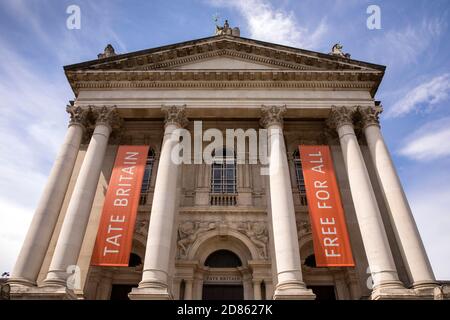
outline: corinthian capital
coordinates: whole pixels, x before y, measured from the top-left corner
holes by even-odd
[[[69,126],[74,125],[79,125],[86,129],[87,126],[87,120],[90,109],[88,108],[83,108],[79,106],[67,105],[66,110],[66,112],[70,114]]]
[[[352,125],[353,127],[353,117],[356,110],[356,107],[346,107],[344,106],[340,107],[332,106],[330,114],[328,119],[327,120],[327,124],[330,128],[337,129],[342,126],[345,125]]]
[[[265,128],[275,124],[282,126],[283,124],[283,116],[287,109],[286,110],[286,105],[280,106],[268,106],[262,105],[261,111],[262,115],[260,122],[261,126]]]
[[[171,106],[162,106],[162,110],[165,114],[165,126],[169,125],[170,124],[174,124],[182,128],[186,126],[188,122],[188,120],[185,113],[185,109],[186,105],[178,106],[175,105]]]
[[[97,107],[93,106],[95,107],[91,107],[94,115],[96,119],[96,125],[100,124],[104,124],[110,126],[112,130],[120,128],[122,124],[122,120],[117,111],[117,110],[116,106],[107,106]]]
[[[361,116],[362,127],[364,128],[373,125],[380,126],[379,120],[379,116],[382,111],[382,108],[368,107],[358,107],[358,110]]]

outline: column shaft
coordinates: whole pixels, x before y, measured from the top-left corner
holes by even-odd
[[[259,280],[253,280],[253,286],[254,296],[254,300],[262,300],[261,289],[261,281]]]
[[[302,277],[297,234],[295,219],[295,214],[292,193],[287,165],[286,151],[281,127],[277,126],[269,126],[270,156],[270,177],[269,177],[271,196],[272,216],[272,221],[274,236],[274,240],[279,284],[286,282],[303,282]]]
[[[174,131],[182,127],[186,120],[184,117],[184,107],[163,107],[167,115],[164,135],[159,162],[152,205],[145,256],[142,279],[138,288],[134,288],[130,296],[131,299],[172,299],[168,286],[170,263],[170,255],[172,248],[175,229],[175,223],[177,207],[178,191],[177,183],[180,164],[176,159],[172,159],[172,153],[180,141],[174,137],[178,135],[173,135]]]
[[[193,280],[188,280],[190,279],[186,280],[185,281],[185,285],[184,300],[192,300],[193,296]]]
[[[286,151],[281,123],[281,115],[285,112],[285,108],[273,107],[263,107],[263,115],[262,124],[268,129],[269,139],[269,178],[272,219],[273,238],[275,250],[278,282],[276,287],[274,299],[314,299],[314,294],[306,288],[302,278],[301,263],[297,234],[295,212]]]
[[[203,279],[199,277],[197,277],[196,279],[195,277],[194,284],[193,295],[193,299],[197,300],[201,300],[202,299],[203,283]]]
[[[43,193],[40,199],[24,242],[18,257],[9,282],[13,284],[36,285],[36,281],[44,259],[59,215],[72,173],[83,135],[84,128],[81,123],[77,122],[69,125],[65,138],[51,171]]]
[[[352,125],[348,123],[340,123],[337,128],[348,176],[352,196],[364,246],[375,287],[380,286],[389,286],[402,287],[401,282],[399,280],[395,265],[387,237],[371,183],[355,133]]]
[[[76,265],[85,233],[97,187],[98,182],[111,130],[111,126],[101,121],[96,126],[80,170],[68,207],[55,250],[45,282],[48,285],[56,285],[65,286],[67,275],[66,270],[69,265]]]
[[[377,119],[370,118],[373,113],[368,110],[362,113],[366,123],[364,130],[365,135],[372,159],[388,210],[389,215],[409,276],[413,283],[413,287],[418,287],[429,286],[434,287],[436,283],[434,275],[410,208],[390,154],[382,136]]]
[[[172,133],[178,126],[171,124],[166,127],[159,162],[151,213],[146,250],[143,275],[142,281],[140,287],[150,284],[158,283],[167,288],[167,284],[172,237],[173,232],[176,207],[176,196],[178,171],[179,165],[173,162],[171,158],[171,152],[178,142],[171,138]]]

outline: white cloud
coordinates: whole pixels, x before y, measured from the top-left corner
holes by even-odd
[[[429,122],[405,139],[406,143],[405,146],[400,149],[400,154],[415,160],[424,161],[428,161],[450,156],[450,117]]]
[[[30,208],[22,206],[16,202],[12,202],[5,198],[0,198],[0,203],[2,214],[2,226],[0,234],[1,253],[0,266],[0,273],[7,271],[11,272],[13,266],[23,242],[28,227],[31,221],[33,211]]]
[[[439,103],[449,99],[450,89],[450,73],[445,73],[445,74],[437,76],[407,91],[407,92],[401,99],[394,103],[387,113],[387,117],[398,117],[414,111],[428,111]]]
[[[0,230],[1,272],[11,270],[32,217],[37,202],[46,180],[46,176],[64,135],[67,124],[67,117],[64,106],[68,98],[72,96],[67,85],[61,81],[54,85],[50,84],[48,78],[39,76],[33,65],[10,49],[7,43],[0,38],[0,54],[8,63],[0,64],[0,111],[2,115],[0,119],[0,155],[0,196],[0,212],[2,223]]]
[[[0,232],[0,272],[11,271],[45,183],[56,154],[64,137],[68,122],[65,106],[73,96],[62,69],[61,64],[78,62],[84,59],[95,58],[108,42],[117,43],[119,52],[125,52],[126,48],[113,29],[115,10],[107,1],[88,2],[82,5],[82,29],[75,31],[66,28],[64,19],[53,19],[51,23],[61,21],[61,25],[54,25],[45,20],[49,17],[66,17],[65,7],[54,7],[49,1],[37,4],[27,1],[8,0],[1,3],[0,6],[9,16],[30,40],[34,50],[21,54],[19,43],[6,41],[6,36],[0,36],[0,55],[2,59],[0,66],[0,137],[0,177],[0,214],[2,221]],[[52,64],[44,69],[35,59],[53,59]]]
[[[315,28],[301,26],[298,22],[293,12],[274,8],[267,0],[248,0],[244,1],[236,0],[213,0],[208,2],[215,6],[230,7],[238,10],[241,15],[245,18],[249,31],[249,37],[254,39],[297,47],[308,49],[314,49],[318,47],[328,29],[328,26],[325,19],[321,20]]]

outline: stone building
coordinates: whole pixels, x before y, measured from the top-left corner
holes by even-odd
[[[70,117],[67,134],[51,173],[10,280],[12,299],[169,299],[409,299],[414,298],[433,299],[433,291],[440,286],[436,281],[400,182],[381,133],[378,116],[382,108],[375,95],[385,72],[384,66],[350,59],[338,46],[329,55],[240,37],[236,28],[229,32],[220,27],[215,36],[124,54],[116,54],[110,45],[94,60],[66,66],[64,71],[77,99],[67,107]],[[97,267],[90,263],[108,184],[119,145],[150,145],[128,267]],[[355,263],[354,267],[316,267],[305,188],[298,148],[300,144],[330,146]],[[199,162],[176,164],[169,157],[175,142],[168,138],[176,128],[185,128],[194,136],[195,124],[201,123],[202,133],[211,128],[224,134],[227,129],[277,129],[281,142],[270,149],[270,159],[278,158],[282,169],[271,175],[261,175],[263,163],[236,163],[236,152],[225,147],[214,151],[212,164]],[[204,148],[211,142],[203,135],[197,143]],[[68,277],[75,282],[75,286],[68,286]]]

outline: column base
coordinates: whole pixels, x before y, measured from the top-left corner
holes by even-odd
[[[48,279],[45,279],[40,287],[44,288],[45,287],[53,288],[58,287],[65,288],[66,286],[67,281],[66,280],[56,279],[52,279],[46,278]]]
[[[405,289],[402,285],[394,284],[392,285],[382,285],[373,289],[370,298],[372,300],[413,300],[420,299],[412,289]]]
[[[413,283],[412,288],[416,294],[418,296],[422,299],[433,299],[434,297],[434,292],[435,288],[439,287],[439,283],[435,281],[429,281],[425,282],[424,281],[420,282],[417,282]]]
[[[19,285],[12,285],[10,295],[11,300],[76,300],[78,299],[75,293],[71,290],[64,287],[50,287],[52,286],[44,287],[27,287]]]
[[[169,292],[167,287],[163,287],[154,285],[156,286],[149,286],[134,288],[132,290],[128,295],[131,301],[132,300],[173,300],[173,298]]]
[[[312,290],[306,288],[303,282],[290,282],[278,284],[275,289],[275,292],[273,298],[275,300],[315,300],[316,297]]]
[[[34,281],[31,281],[25,278],[17,277],[13,277],[15,278],[9,278],[7,282],[9,284],[12,286],[15,286],[20,287],[20,286],[28,288],[29,287],[36,287],[37,285],[38,284]]]

